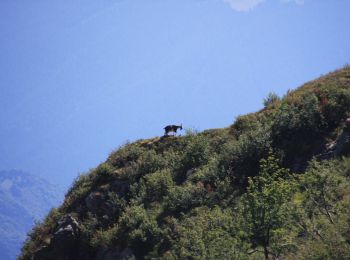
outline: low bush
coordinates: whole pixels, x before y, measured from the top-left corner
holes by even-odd
[[[270,92],[268,95],[263,101],[264,106],[267,107],[274,104],[275,103],[279,101],[280,101],[280,100],[279,96],[275,93],[274,92]]]

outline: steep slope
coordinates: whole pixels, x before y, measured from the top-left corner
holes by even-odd
[[[35,176],[16,170],[9,171],[0,171],[0,231],[1,235],[0,242],[0,258],[5,260],[9,259],[13,259],[20,253],[20,249],[26,237],[27,232],[32,228],[35,220],[41,220],[48,212],[51,207],[57,206],[63,196],[63,192],[46,181]]]
[[[264,258],[311,259],[345,259],[350,257],[350,183],[349,179],[350,163],[350,68],[346,67],[304,85],[296,90],[288,93],[281,99],[271,93],[264,102],[265,106],[260,112],[238,117],[234,124],[227,128],[208,130],[201,133],[188,132],[184,137],[158,137],[127,144],[111,154],[106,162],[86,174],[79,177],[67,193],[63,204],[48,215],[45,221],[34,229],[22,250],[21,259],[133,259],[165,258],[176,259],[259,259]]]

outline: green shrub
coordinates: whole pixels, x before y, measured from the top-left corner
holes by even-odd
[[[127,202],[125,198],[118,195],[117,193],[113,192],[108,192],[107,194],[106,203],[108,207],[109,211],[109,215],[114,216],[114,220],[113,218],[112,221],[115,221],[123,211],[127,205]]]
[[[350,231],[349,223],[350,201],[349,195],[350,193],[350,183],[346,178],[350,168],[350,161],[347,159],[342,161],[337,160],[320,163],[316,161],[313,161],[305,174],[300,177],[300,187],[302,196],[300,196],[300,207],[297,215],[296,221],[302,229],[304,236],[300,244],[300,248],[299,257],[303,258],[334,259],[349,259],[350,255],[349,235]]]
[[[247,177],[256,175],[259,169],[259,160],[267,155],[271,147],[271,128],[268,122],[263,124],[259,121],[251,122],[251,127],[241,134],[238,139],[230,142],[226,144],[223,154],[220,157],[220,167],[222,167],[229,173],[232,180],[240,186],[245,185],[247,180]]]
[[[93,178],[93,182],[94,186],[96,186],[107,183],[115,179],[116,179],[117,176],[113,167],[106,163],[102,163],[104,164],[100,164],[93,172],[92,175],[94,179]]]
[[[192,208],[197,207],[203,204],[204,196],[205,192],[204,187],[196,186],[192,184],[189,184],[185,186],[175,186],[169,190],[169,194],[164,198],[164,207],[166,212],[173,214],[177,214],[181,212],[186,212]]]
[[[299,158],[303,158],[306,162],[316,149],[318,149],[321,144],[323,135],[325,128],[325,123],[319,106],[319,102],[315,94],[308,93],[298,98],[293,97],[293,99],[284,101],[274,115],[272,127],[272,133],[273,145],[274,147],[283,151],[285,157],[284,160],[286,166],[291,167]]]
[[[127,208],[123,214],[120,219],[119,225],[118,238],[124,240],[126,244],[132,248],[136,248],[135,252],[137,256],[145,255],[157,244],[160,239],[162,233],[158,226],[157,222],[154,217],[147,213],[143,206],[132,206]]]
[[[332,91],[328,91],[320,95],[320,98],[323,103],[322,110],[323,113],[329,129],[333,129],[347,116],[350,111],[350,89],[339,89],[337,88]]]
[[[210,146],[208,141],[205,136],[201,135],[193,135],[186,137],[186,140],[187,144],[181,160],[181,168],[185,169],[189,169],[198,167],[201,165],[206,164],[209,159],[211,155],[210,152]]]
[[[243,115],[237,117],[234,123],[231,127],[230,132],[237,138],[242,134],[246,132],[246,131],[250,131],[257,128],[257,124],[259,120],[258,117],[258,115],[254,113],[251,114]]]
[[[98,186],[109,183],[114,180],[117,176],[113,168],[107,163],[103,163],[96,168],[92,170],[87,174],[82,174],[77,177],[72,186],[67,193],[65,197],[65,200],[63,204],[63,208],[68,211],[70,211],[77,206],[82,204],[85,199],[92,190]]]
[[[99,221],[96,216],[95,217],[92,213],[88,212],[87,215],[82,223],[81,222],[80,229],[80,235],[83,241],[83,243],[88,245],[91,244],[91,240],[92,240],[97,230],[99,230],[101,227],[101,223],[100,225]]]
[[[102,249],[113,248],[117,242],[118,238],[118,227],[119,226],[115,225],[105,230],[101,229],[99,229],[95,230],[89,244],[95,249]]]
[[[213,184],[222,179],[222,173],[219,169],[219,160],[218,158],[215,154],[213,157],[208,160],[207,164],[204,165],[193,171],[193,174],[189,175],[187,180],[193,182],[191,183],[196,183],[200,181],[204,183],[204,182]]]
[[[246,193],[242,197],[242,215],[244,220],[243,228],[250,238],[251,243],[256,247],[262,247],[265,259],[269,259],[270,256],[278,257],[282,254],[292,249],[294,245],[289,241],[288,237],[293,224],[290,217],[293,209],[291,202],[294,187],[293,180],[287,179],[289,174],[288,170],[279,167],[278,161],[272,154],[266,159],[261,160],[259,175],[253,178],[249,178],[249,182]]]
[[[163,156],[158,154],[153,150],[148,150],[150,151],[145,151],[139,158],[137,162],[139,166],[138,173],[142,176],[161,170],[166,167],[166,162],[163,157]]]
[[[145,198],[147,202],[160,201],[162,200],[162,198],[168,195],[170,189],[173,188],[174,184],[171,174],[169,171],[159,171],[161,172],[156,172],[152,174],[150,174],[144,177],[143,182],[146,192],[146,198]]]
[[[268,95],[263,101],[264,106],[267,107],[279,101],[280,101],[280,100],[279,96],[275,93],[274,92],[270,92]]]
[[[288,100],[282,103],[282,104],[276,112],[275,117],[274,115],[273,129],[275,137],[279,137],[285,139],[291,138],[292,136],[301,132],[305,132],[311,134],[317,133],[321,131],[323,124],[323,118],[320,109],[318,100],[315,94],[310,93],[303,96],[299,99],[301,100],[296,100],[291,103],[288,102]]]
[[[62,206],[64,210],[69,211],[73,210],[76,206],[83,203],[83,201],[91,190],[92,190],[94,184],[93,183],[93,175],[91,170],[89,174],[82,174],[77,177],[74,181],[73,184],[65,196],[65,199]]]
[[[132,162],[136,162],[140,155],[142,155],[145,150],[144,148],[140,146],[136,143],[130,144],[131,143],[126,143],[125,145],[120,148],[115,152],[111,153],[107,161],[107,163],[115,167],[120,168],[127,166],[128,164]]]
[[[169,230],[172,246],[167,252],[166,258],[172,257],[178,259],[247,259],[248,244],[242,241],[237,231],[238,229],[232,213],[230,210],[222,210],[219,208],[210,209],[205,207],[194,209],[190,214],[184,216],[175,225],[174,230]]]

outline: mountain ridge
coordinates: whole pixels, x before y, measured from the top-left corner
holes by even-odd
[[[21,259],[242,259],[311,259],[345,259],[350,257],[350,144],[350,67],[346,66],[289,92],[281,98],[271,92],[264,101],[264,108],[257,112],[239,116],[230,127],[208,130],[198,133],[190,131],[184,136],[155,137],[126,144],[110,154],[107,160],[91,171],[78,177],[66,194],[63,204],[50,212],[45,221],[34,228],[22,250]]]
[[[59,205],[60,199],[60,194],[63,194],[61,190],[55,186],[52,185],[42,178],[37,177],[31,174],[18,170],[9,170],[7,171],[0,171],[0,217],[1,225],[0,230],[2,234],[0,244],[1,258],[5,260],[8,259],[12,259],[20,252],[20,248],[26,237],[27,232],[30,230],[36,221],[40,221],[47,213],[51,207]]]

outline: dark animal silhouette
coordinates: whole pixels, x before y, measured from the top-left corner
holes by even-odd
[[[180,125],[167,125],[165,128],[164,126],[165,134],[163,135],[168,136],[168,133],[173,132],[174,134],[175,135],[178,129],[182,130],[183,128],[182,129],[182,124]]]

